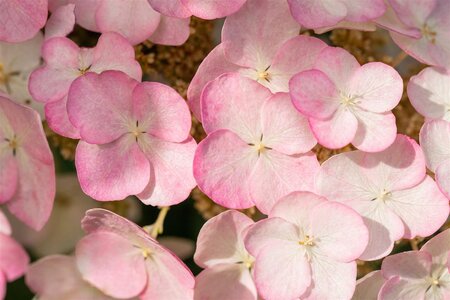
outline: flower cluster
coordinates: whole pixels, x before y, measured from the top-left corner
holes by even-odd
[[[0,0],[0,203],[10,212],[5,216],[0,209],[0,300],[6,297],[6,283],[26,274],[26,283],[39,299],[187,299],[285,300],[290,299],[450,299],[450,230],[439,232],[449,217],[450,181],[450,36],[448,32],[450,4],[447,0],[276,0],[124,0]],[[408,81],[406,91],[411,104],[426,120],[418,136],[399,135],[394,111],[404,96],[404,83],[397,60],[390,64],[372,61],[362,64],[347,50],[329,45],[326,32],[337,28],[370,31],[379,27],[388,30],[394,42],[408,55],[429,66]],[[143,71],[136,51],[149,50],[149,43],[179,47],[194,33],[189,26],[191,16],[209,20],[225,17],[219,44],[202,60],[187,89],[187,101],[173,88],[160,82],[173,82],[175,77],[169,69],[152,78]],[[195,187],[225,210],[205,223],[198,234],[194,262],[203,269],[197,276],[160,239],[168,208],[187,200]],[[87,209],[80,224],[86,235],[67,229],[78,224],[68,223],[54,231],[43,225],[58,226],[58,218],[50,219],[54,202],[58,162],[52,154],[43,129],[42,119],[56,135],[77,141],[74,166],[81,190],[86,194],[72,214],[57,205],[52,216],[61,213],[64,222],[75,221]],[[159,207],[160,213],[154,224],[142,227],[108,209],[94,208],[87,196],[103,203],[137,197],[142,205]],[[23,229],[11,237],[10,215],[34,230],[45,229],[34,239],[24,237]],[[358,280],[358,264],[382,259],[381,268]],[[53,253],[29,265],[28,255],[13,236],[39,253]],[[420,248],[398,249],[389,257],[400,240],[421,240],[432,237]],[[42,247],[54,232],[54,239],[75,235],[79,242],[67,239],[57,247]],[[88,30],[94,47],[81,47],[75,32]],[[335,154],[319,164],[316,148],[328,149]],[[193,115],[202,128],[191,131]],[[252,209],[251,217],[237,210]]]

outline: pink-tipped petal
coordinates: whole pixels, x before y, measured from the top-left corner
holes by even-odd
[[[67,112],[67,96],[60,100],[48,103],[45,106],[46,121],[47,121],[49,127],[55,132],[63,136],[74,139],[80,139],[80,134],[78,129],[76,129],[70,121]]]
[[[75,6],[75,14],[77,23],[84,28],[88,30],[93,31],[99,32],[100,30],[97,24],[96,18],[95,16],[97,11],[102,4],[103,0],[74,0]]]
[[[151,135],[164,140],[172,142],[182,142],[188,138],[191,125],[191,117],[187,106],[183,98],[173,89],[163,84],[152,82],[145,82],[136,86],[133,92],[133,115],[139,122],[139,127]]]
[[[354,295],[352,296],[352,300],[378,300],[378,294],[382,286],[386,282],[380,270],[376,270],[378,271],[373,271],[367,274],[356,282],[356,287]]]
[[[149,38],[150,41],[156,44],[178,46],[182,45],[186,42],[190,35],[190,18],[183,18],[183,19],[161,15],[159,24],[157,28]]]
[[[8,220],[7,219],[4,213],[0,210],[0,233],[3,234],[7,235],[11,235],[11,227]]]
[[[425,294],[428,284],[423,280],[412,282],[406,278],[404,279],[398,276],[395,276],[388,279],[383,285],[380,290],[379,294],[379,299],[393,300],[402,299],[426,299]]]
[[[231,0],[224,2],[220,0],[181,0],[181,3],[185,5],[192,13],[194,15],[200,18],[209,20],[214,19],[221,18],[232,14],[239,10],[246,0]]]
[[[285,93],[279,93],[268,99],[261,110],[262,118],[262,128],[264,145],[282,153],[290,155],[295,154],[304,153],[310,150],[316,145],[316,141],[312,133],[306,118],[297,112],[292,104],[289,94]]]
[[[85,142],[96,144],[104,144],[112,142],[130,130],[127,127],[135,124],[127,124],[130,122],[135,123],[131,116],[132,96],[133,89],[139,82],[118,71],[108,71],[101,74],[88,73],[73,82],[70,89],[67,104],[67,109],[70,121],[76,128],[80,130],[80,135]]]
[[[131,135],[125,135],[112,143],[101,145],[89,144],[83,141],[79,142],[76,151],[75,159],[78,177],[81,187],[86,194],[97,200],[102,201],[121,200],[130,195],[134,195],[140,193],[146,186],[150,178],[150,165],[148,160]]]
[[[232,132],[227,130],[220,130],[212,133],[199,144],[195,154],[194,163],[194,176],[200,189],[217,203],[230,208],[247,208],[253,206],[254,204],[250,196],[248,181],[258,159],[257,151],[251,147]]]
[[[197,145],[195,141],[191,138],[181,143],[174,143],[147,136],[145,142],[139,143],[142,150],[150,163],[150,177],[146,187],[136,196],[146,204],[157,206],[168,206],[177,204],[187,199],[190,193],[196,184],[193,174],[193,164],[194,156]]]
[[[317,28],[335,25],[337,23],[345,18],[348,12],[346,5],[342,1],[320,0],[316,1],[300,0],[288,0],[293,17],[303,26],[310,28]]]
[[[117,234],[109,232],[97,232],[86,236],[78,242],[76,249],[76,260],[78,268],[84,279],[110,296],[121,298],[129,298],[139,295],[144,289],[148,279],[145,264],[145,259],[140,248],[135,246],[128,240]]]
[[[47,22],[45,29],[45,38],[48,39],[52,37],[64,37],[72,32],[75,24],[75,16],[74,12],[75,6],[74,4],[67,4],[59,7],[53,11],[51,16]]]
[[[14,158],[12,151],[2,151],[0,154],[0,167],[1,165],[0,174],[0,204],[6,203],[8,201],[13,197],[16,191],[19,184],[19,172],[16,160]],[[0,147],[9,147],[0,132],[0,139],[4,141],[0,145]]]
[[[236,13],[226,19],[222,32],[222,40],[224,47],[225,56],[232,62],[241,66],[250,67],[259,71],[263,71],[270,66],[280,46],[289,39],[299,34],[300,27],[295,21],[290,14],[288,4],[284,1],[258,0],[247,0],[241,9]]]
[[[431,171],[435,172],[438,167],[444,162],[450,159],[450,125],[447,121],[437,120],[436,121],[430,122],[425,123],[421,129],[419,137],[421,148],[425,155],[427,166]]]
[[[4,274],[7,281],[11,281],[15,280],[24,274],[29,262],[29,258],[27,254],[20,244],[18,243],[11,237],[0,232],[0,273]]]
[[[188,8],[183,4],[183,0],[147,0],[150,4],[153,9],[162,14],[170,17],[179,18],[187,18],[191,16],[192,14]]]
[[[423,245],[420,251],[428,253],[432,256],[433,262],[434,264],[443,265],[447,263],[448,254],[450,250],[450,230],[445,230],[438,234]]]
[[[435,175],[436,181],[440,189],[449,200],[450,198],[450,185],[448,181],[448,179],[450,175],[450,160],[447,160],[442,163],[439,166],[435,171]]]
[[[327,47],[322,51],[317,59],[314,69],[317,69],[325,73],[335,84],[339,89],[347,88],[347,83],[350,81],[354,74],[360,67],[360,65],[354,56],[347,51],[342,48],[336,47]]]
[[[430,254],[424,251],[410,251],[406,252],[400,253],[384,258],[381,269],[384,278],[390,278],[395,276],[399,276],[408,279],[421,279],[426,277],[430,275],[431,270],[432,266],[432,258]]]

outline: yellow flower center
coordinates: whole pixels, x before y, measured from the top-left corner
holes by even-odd
[[[435,45],[437,33],[427,24],[424,24],[421,29],[421,33],[423,37],[424,37],[430,42]]]
[[[307,235],[305,235],[305,238],[303,240],[299,241],[299,244],[303,246],[313,246],[315,245],[314,240],[315,239],[311,236]]]

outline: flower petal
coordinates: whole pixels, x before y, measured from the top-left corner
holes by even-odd
[[[450,159],[450,124],[447,122],[439,120],[434,121],[425,123],[421,129],[419,138],[421,147],[425,155],[427,166],[431,171],[435,172],[439,165],[444,162]]]
[[[420,251],[426,252],[431,255],[433,260],[433,264],[443,265],[447,263],[448,253],[450,250],[450,230],[446,230],[438,234],[423,245]]]
[[[20,244],[18,243],[11,237],[0,232],[0,273],[4,274],[7,281],[13,281],[22,276],[25,272],[29,262],[29,258],[27,254]]]
[[[445,194],[448,199],[450,199],[450,186],[448,182],[448,179],[450,175],[450,160],[446,160],[445,162],[441,163],[437,169],[436,168],[435,175],[436,181],[441,192]]]
[[[59,100],[45,104],[45,108],[46,120],[49,127],[55,132],[63,136],[74,139],[80,139],[80,134],[78,129],[76,129],[70,121],[67,111],[67,96]]]
[[[45,29],[45,38],[48,39],[52,37],[64,37],[72,32],[75,24],[75,13],[74,15],[75,4],[66,4],[68,5],[63,5],[54,10],[51,15],[47,22]]]
[[[202,19],[210,20],[212,19],[221,18],[232,14],[239,10],[246,0],[230,0],[226,2],[223,2],[219,0],[181,0],[182,4],[184,4],[192,13],[194,15]]]
[[[190,36],[190,18],[183,18],[183,19],[161,15],[159,24],[156,30],[149,38],[150,41],[157,44],[178,46],[184,44]]]
[[[6,203],[8,201],[13,197],[18,187],[19,183],[19,172],[17,163],[13,155],[12,151],[8,151],[9,146],[7,141],[3,143],[5,144],[0,144],[0,149],[5,147],[8,150],[2,150],[0,153],[0,204]],[[0,131],[0,140],[4,140],[4,136],[3,138]]]
[[[102,0],[76,0],[75,13],[77,23],[84,28],[88,30],[93,31],[99,32],[99,28],[98,28],[95,16],[97,11],[102,3]]]
[[[148,1],[153,9],[162,14],[170,17],[179,18],[186,18],[191,16],[191,12],[188,8],[184,6],[183,1],[184,0],[148,0]]]
[[[378,271],[373,271],[365,275],[364,277],[357,280],[355,292],[351,300],[377,300],[379,292],[382,286],[386,282],[380,270],[376,270]]]
[[[379,299],[393,300],[400,299],[425,299],[425,294],[428,284],[424,280],[413,282],[406,279],[402,279],[397,276],[395,276],[386,281],[382,287],[379,293]]]
[[[288,0],[292,14],[299,23],[307,28],[317,28],[331,26],[344,19],[347,15],[348,11],[346,5],[341,1],[320,0],[311,2],[306,0]]]
[[[390,278],[396,276],[409,280],[420,280],[425,278],[430,275],[432,266],[432,258],[430,254],[424,251],[407,251],[386,257],[383,261],[381,269],[384,278]]]

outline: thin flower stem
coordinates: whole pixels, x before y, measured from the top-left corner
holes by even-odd
[[[170,208],[169,206],[165,207],[160,207],[160,211],[156,220],[154,224],[152,225],[151,226],[150,235],[155,239],[161,234],[163,233],[163,229],[164,221],[168,212]]]

